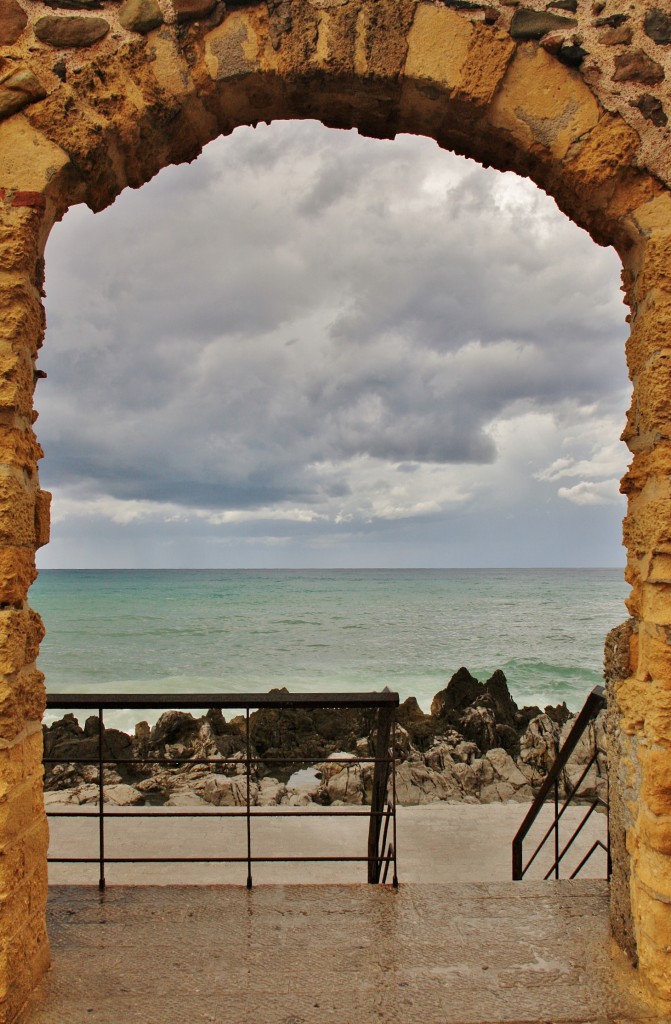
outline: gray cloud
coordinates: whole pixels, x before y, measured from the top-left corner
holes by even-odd
[[[581,504],[584,515],[611,494],[601,475],[590,482],[588,468],[608,439],[607,432],[588,442],[573,432],[569,454],[583,475],[559,482],[542,471],[564,456],[565,437],[583,410],[610,429],[627,404],[622,342],[626,334],[614,253],[600,250],[529,183],[481,169],[414,137],[383,144],[305,122],[244,130],[211,145],[193,167],[170,168],[138,193],[126,192],[110,210],[95,216],[78,207],[56,228],[47,250],[48,334],[41,365],[50,374],[38,392],[39,433],[47,454],[41,477],[76,518],[75,498],[94,518],[110,516],[96,500],[157,503],[156,518],[165,520],[160,503],[193,512],[209,540],[223,537],[222,524],[206,523],[208,510],[269,510],[296,505],[314,512],[312,535],[327,534],[336,515],[358,524],[370,541],[371,522],[395,521],[417,504],[427,531],[433,502],[444,510],[490,488],[505,456],[494,424],[538,412],[555,423],[545,456],[535,453],[527,473],[530,488],[545,488],[560,509]],[[284,539],[277,519],[270,534],[284,543],[299,529],[289,514]],[[417,501],[406,486],[420,476]],[[244,528],[261,535],[263,519]],[[143,506],[134,528],[152,514]]]

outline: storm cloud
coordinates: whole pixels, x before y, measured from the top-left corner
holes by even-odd
[[[627,455],[618,440],[628,399],[623,352],[626,331],[616,255],[598,247],[530,183],[440,151],[432,141],[406,136],[384,143],[302,121],[242,129],[210,145],[194,165],[168,168],[139,192],[127,191],[102,215],[75,207],[53,231],[47,250],[47,339],[39,365],[49,373],[38,392],[39,435],[46,453],[40,478],[54,493],[54,542],[42,555],[44,564],[362,564],[619,564],[619,480]]]

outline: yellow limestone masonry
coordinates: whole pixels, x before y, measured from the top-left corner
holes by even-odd
[[[35,550],[49,538],[49,495],[39,489],[33,403],[37,358],[45,327],[42,303],[43,252],[51,228],[71,205],[83,202],[100,211],[128,186],[138,187],[170,163],[192,160],[212,138],[260,120],[309,117],[376,137],[392,138],[399,132],[426,134],[448,149],[534,179],[574,221],[620,254],[631,325],[627,354],[634,391],[624,435],[634,458],[622,486],[629,499],[625,524],[631,621],[610,636],[607,647],[615,865],[612,905],[613,934],[640,966],[650,997],[671,1011],[671,278],[671,173],[669,119],[671,115],[671,5],[668,0],[568,0],[553,8],[535,0],[475,0],[464,7],[452,0],[236,0],[101,0],[94,11],[60,0],[0,0],[0,1022],[12,1022],[50,961],[45,927],[47,830],[43,807],[40,721],[44,704],[43,678],[34,665],[43,627],[28,605],[28,590],[35,577]]]

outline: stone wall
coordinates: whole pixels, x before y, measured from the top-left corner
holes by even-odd
[[[671,281],[671,168],[668,119],[671,114],[671,8],[667,0],[519,0],[272,0],[226,3],[216,0],[0,0],[0,670],[2,674],[0,766],[0,1020],[11,1021],[49,959],[44,929],[46,829],[41,795],[39,722],[43,704],[42,680],[34,664],[42,626],[27,604],[36,547],[48,540],[48,496],[39,490],[35,463],[41,454],[32,430],[35,360],[43,335],[42,256],[49,231],[72,203],[103,209],[127,186],[138,187],[169,163],[191,160],[210,139],[261,119],[307,117],[380,138],[404,131],[434,137],[441,146],[533,178],[574,221],[621,254],[632,332],[627,351],[634,392],[625,435],[635,460],[623,484],[630,501],[625,525],[632,624],[616,641],[618,670],[610,678],[618,840],[613,921],[617,936],[637,958],[652,995],[671,1007],[671,388]]]

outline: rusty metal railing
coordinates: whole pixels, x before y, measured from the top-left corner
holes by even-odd
[[[564,798],[560,802],[560,781],[571,756],[588,726],[606,705],[604,687],[598,686],[592,690],[521,825],[512,843],[512,876],[514,881],[521,881],[548,841],[552,836],[554,845],[552,864],[544,876],[545,881],[551,877],[559,879],[562,862],[594,812],[601,807],[606,813],[606,842],[597,839],[570,874],[569,878],[575,878],[595,852],[599,849],[605,850],[607,863],[606,872],[609,879],[611,872],[610,837],[608,826],[608,795],[605,799],[597,794],[588,800],[586,813],[563,845],[560,840],[560,823],[568,807],[581,798],[581,788],[590,770],[605,753],[595,741],[592,754],[577,781],[567,789]],[[554,803],[554,818],[530,857],[524,863],[523,842],[551,793]]]
[[[395,710],[400,702],[398,694],[386,690],[382,692],[329,694],[323,693],[290,694],[286,692],[229,694],[56,694],[47,695],[47,710],[97,710],[99,727],[97,748],[98,798],[97,811],[47,811],[49,817],[98,818],[98,856],[48,857],[50,863],[97,863],[99,867],[99,889],[104,890],[106,882],[105,865],[116,863],[241,863],[247,866],[246,886],[251,889],[253,884],[252,865],[257,863],[292,862],[367,862],[367,881],[372,884],[385,884],[391,866],[393,886],[398,888],[396,816],[396,784],[394,738]],[[375,712],[372,756],[328,757],[329,764],[373,764],[372,795],[370,809],[352,810],[332,809],[300,810],[301,816],[367,817],[369,821],[366,856],[257,856],[252,851],[252,819],[296,816],[296,811],[259,808],[251,803],[252,770],[259,764],[312,765],[324,763],[327,758],[295,755],[289,757],[253,756],[250,723],[250,709],[296,710],[346,709]],[[150,757],[146,755],[124,758],[112,756],[104,748],[104,712],[112,710],[182,710],[203,708],[245,710],[244,759],[220,757],[194,758],[168,756]],[[104,799],[104,773],[106,765],[165,764],[171,765],[244,765],[246,778],[246,800],[244,808],[238,811],[160,810],[106,811]],[[246,856],[132,857],[108,856],[105,847],[107,821],[129,817],[164,818],[190,817],[225,818],[245,817],[246,821]],[[45,765],[61,763],[92,765],[92,757],[44,757]]]

